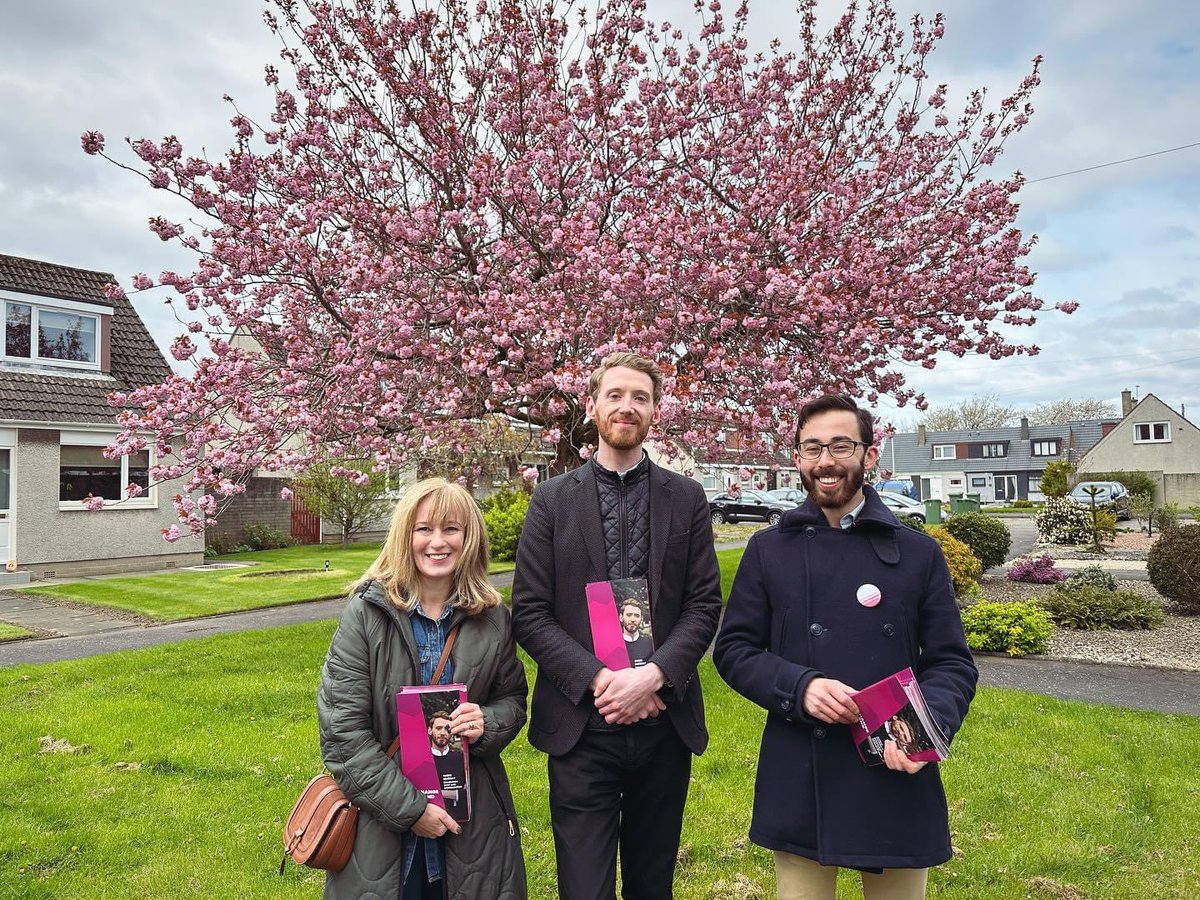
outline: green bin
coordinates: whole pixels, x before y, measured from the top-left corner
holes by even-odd
[[[959,493],[949,493],[947,496],[949,501],[951,514],[957,514],[964,511],[963,508],[963,495],[960,491]]]
[[[967,493],[962,502],[963,512],[980,512],[981,508],[981,495],[977,493]]]
[[[932,499],[928,499],[924,501],[926,518],[926,523],[931,525],[934,524],[940,524],[942,520],[942,505],[940,500]]]

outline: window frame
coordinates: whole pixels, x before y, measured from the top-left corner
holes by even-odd
[[[1060,455],[1060,440],[1056,438],[1050,439],[1031,440],[1030,456],[1041,458],[1052,457],[1056,457]],[[1052,447],[1052,452],[1039,452],[1039,447],[1047,447]]]
[[[957,458],[956,453],[956,444],[934,444],[932,447],[932,460],[953,460]],[[938,452],[939,451],[949,450],[949,456]]]
[[[111,311],[75,301],[63,300],[48,302],[38,297],[18,295],[11,292],[0,291],[0,361],[42,365],[98,372],[102,370],[103,342],[103,320]],[[94,324],[93,362],[60,359],[40,356],[38,336],[40,328],[39,317],[42,312],[64,314],[91,319]],[[7,307],[10,303],[30,307],[30,353],[29,357],[8,355],[7,350]]]
[[[1169,443],[1172,441],[1171,434],[1170,421],[1141,422],[1133,424],[1133,443],[1138,444]],[[1160,438],[1154,437],[1154,430],[1156,426],[1161,426],[1163,429],[1164,436]],[[1148,436],[1144,438],[1139,437],[1139,429],[1146,428]]]
[[[985,442],[980,445],[982,457],[991,459],[1000,458],[1006,458],[1008,455],[1007,451],[1008,447],[1006,442]],[[996,450],[1000,452],[988,452]]]
[[[62,447],[75,447],[102,448],[112,443],[117,435],[92,432],[64,430],[60,432],[59,443],[59,460],[58,469],[60,480],[58,507],[60,511],[77,511],[86,509],[83,500],[61,500]],[[148,488],[138,497],[124,497],[125,490],[129,483],[129,455],[120,456],[120,481],[122,497],[118,499],[104,498],[105,503],[104,510],[115,509],[158,509],[157,482],[148,476]],[[147,443],[145,450],[147,454],[147,470],[152,469],[156,462],[156,453],[152,443]]]

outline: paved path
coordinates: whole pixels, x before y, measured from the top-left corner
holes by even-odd
[[[106,614],[101,610],[47,603],[33,596],[0,590],[0,619],[64,636],[0,643],[0,667],[62,661],[222,634],[337,618],[345,599],[318,601],[149,626]],[[1200,716],[1200,673],[1061,660],[1019,659],[985,655],[978,658],[982,685],[1011,688],[1067,699],[1164,712]],[[1010,519],[1006,522],[1013,534],[1013,556],[1029,551],[1037,542],[1031,519]],[[512,572],[493,576],[492,580],[498,587],[512,584]],[[719,545],[718,550],[741,546],[737,543]]]

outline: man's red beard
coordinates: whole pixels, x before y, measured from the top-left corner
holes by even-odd
[[[630,450],[644,442],[649,430],[650,422],[638,420],[636,417],[630,420],[622,420],[614,415],[605,420],[597,420],[597,428],[600,436],[606,444],[616,450]],[[617,423],[623,421],[629,421],[636,427],[630,428],[622,428],[616,427]]]

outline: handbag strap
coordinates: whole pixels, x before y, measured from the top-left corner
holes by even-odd
[[[441,655],[428,685],[436,685],[440,679],[450,655],[453,646],[457,638],[461,622],[458,622],[449,631]],[[401,738],[399,734],[388,747],[386,754],[388,758],[393,758],[400,748]]]

